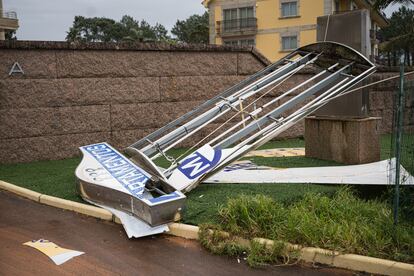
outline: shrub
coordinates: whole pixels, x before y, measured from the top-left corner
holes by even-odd
[[[247,238],[259,237],[309,246],[319,247],[348,253],[352,253],[382,258],[387,258],[399,261],[414,262],[414,225],[406,223],[401,223],[397,226],[393,226],[393,219],[391,209],[387,203],[374,200],[367,201],[360,199],[353,194],[350,189],[346,188],[336,193],[332,198],[320,194],[312,193],[306,194],[303,199],[289,205],[282,205],[269,197],[261,195],[250,197],[243,195],[229,200],[226,206],[219,208],[219,220],[223,230],[235,235]]]

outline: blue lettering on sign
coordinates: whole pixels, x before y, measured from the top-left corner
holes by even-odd
[[[223,171],[225,172],[229,172],[239,170],[253,169],[257,169],[258,166],[256,164],[252,163],[242,163],[238,164],[233,164],[225,167]]]
[[[183,162],[177,169],[182,172],[186,177],[192,180],[207,172],[213,168],[220,161],[222,153],[220,149],[214,149],[214,156],[212,160],[208,160],[208,159],[198,152],[196,152],[188,157]]]
[[[157,203],[173,199],[181,197],[181,195],[179,193],[175,192],[169,194],[160,196],[161,197],[153,198],[152,198],[148,200],[152,203]]]
[[[106,144],[102,143],[89,146],[81,147],[84,149],[94,157],[116,180],[133,195],[139,198],[142,198],[146,182],[149,180],[149,177],[141,171],[134,165],[132,163],[109,146]]]

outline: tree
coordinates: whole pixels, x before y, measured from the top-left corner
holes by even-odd
[[[203,43],[207,44],[209,41],[209,15],[207,11],[202,15],[193,15],[185,20],[178,20],[170,32],[177,37],[179,41],[189,43]]]
[[[390,5],[391,4],[402,4],[407,5],[411,3],[412,4],[414,4],[414,0],[376,0],[374,6],[375,8],[380,9],[384,9]]]
[[[388,56],[389,65],[391,65],[391,60],[393,60],[393,65],[397,65],[398,58],[401,54],[405,54],[405,61],[407,65],[412,65],[414,57],[413,53],[414,51],[414,10],[409,9],[403,5],[399,10],[393,13],[390,19],[390,25],[380,30],[379,34],[381,39],[380,49],[382,53]]]
[[[86,18],[82,16],[75,16],[72,28],[71,26],[68,33],[67,32],[66,40],[71,41],[94,42],[104,42],[118,41],[122,38],[119,33],[121,30],[118,28],[116,28],[116,23],[113,19],[95,17],[93,18]]]
[[[102,17],[86,18],[82,16],[75,16],[73,24],[66,36],[66,40],[71,41],[94,42],[109,42],[132,41],[162,41],[168,39],[168,32],[163,25],[157,23],[155,26],[152,26],[144,20],[140,22],[137,21],[132,17],[125,14],[119,22],[114,20]]]
[[[169,39],[167,29],[162,25],[158,23],[154,26],[152,26],[144,20],[141,20],[141,22],[136,21],[130,16],[124,15],[121,20],[120,23],[124,31],[122,38],[124,40],[129,40],[129,41],[133,40],[148,41],[164,41]]]

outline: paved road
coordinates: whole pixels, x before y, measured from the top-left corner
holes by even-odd
[[[24,199],[0,190],[0,275],[7,275],[98,275],[204,275],[261,275],[265,274],[278,275],[353,275],[348,271],[324,268],[317,269],[308,267],[293,266],[281,267],[269,267],[265,269],[252,269],[242,262],[238,264],[237,259],[212,255],[202,248],[196,242],[174,237],[160,236],[128,240],[121,226],[113,223],[105,222],[89,217],[43,205]],[[39,238],[47,239],[63,247],[86,252],[86,254],[76,257],[61,265],[57,266],[46,256],[32,248],[22,245],[22,243]]]

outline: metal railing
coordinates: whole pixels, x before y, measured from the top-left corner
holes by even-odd
[[[400,81],[394,97],[393,112],[393,121],[391,137],[391,153],[388,170],[390,184],[394,184],[393,202],[394,216],[394,223],[397,224],[400,218],[414,220],[414,184],[412,175],[414,175],[414,96],[414,80],[409,81],[405,75],[405,68],[404,61],[400,60]]]
[[[13,11],[2,11],[0,14],[2,18],[13,19],[17,19],[17,13]]]
[[[217,30],[220,35],[220,33],[222,34],[238,32],[247,31],[257,31],[257,18],[252,17],[250,18],[241,18],[237,19],[229,20],[218,21],[217,23],[218,27]]]

